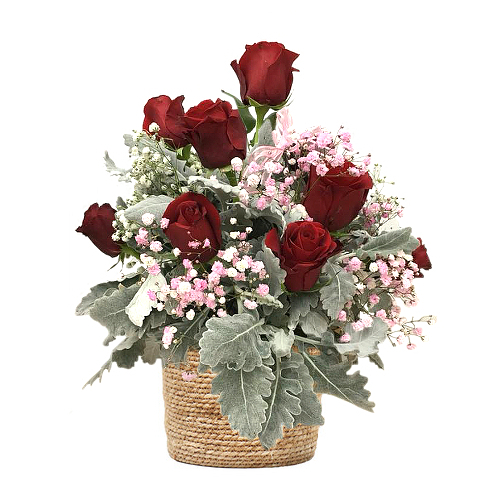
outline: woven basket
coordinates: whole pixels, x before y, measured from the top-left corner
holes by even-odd
[[[239,436],[238,432],[231,429],[227,418],[221,414],[216,395],[211,395],[211,382],[216,375],[209,371],[198,375],[194,380],[186,381],[182,378],[182,371],[196,371],[199,361],[199,351],[189,349],[188,362],[178,368],[173,365],[166,366],[163,370],[163,392],[165,404],[165,426],[170,456],[177,461],[192,464],[216,467],[245,468],[273,467],[298,464],[310,460],[315,454],[319,427],[299,425],[292,429],[284,429],[284,437],[272,448],[267,450],[262,447],[258,439],[250,440]]]

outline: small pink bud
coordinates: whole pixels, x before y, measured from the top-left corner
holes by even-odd
[[[188,382],[191,381],[197,377],[197,374],[193,372],[188,372],[184,371],[183,370],[182,375],[183,380]]]

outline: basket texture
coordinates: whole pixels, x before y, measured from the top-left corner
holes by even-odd
[[[273,467],[298,464],[309,460],[314,456],[318,435],[318,427],[299,425],[292,429],[284,429],[284,437],[272,448],[268,450],[262,447],[258,439],[250,440],[240,436],[236,431],[232,430],[226,417],[221,414],[216,395],[211,395],[211,382],[216,375],[208,371],[197,376],[194,380],[186,381],[182,378],[182,371],[195,371],[199,363],[199,351],[189,349],[187,363],[178,367],[170,364],[163,369],[163,392],[165,404],[165,426],[170,456],[177,461],[192,464],[217,467],[244,468]]]

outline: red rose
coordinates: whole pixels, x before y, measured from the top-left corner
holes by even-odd
[[[280,243],[277,230],[274,228],[266,234],[265,243],[280,260],[282,269],[286,270],[287,274],[285,284],[288,290],[293,292],[311,289],[317,281],[323,266],[329,257],[342,249],[331,237],[328,231],[319,222],[300,221],[288,224],[282,239]]]
[[[211,100],[205,100],[196,106],[189,109],[185,116],[185,120],[189,128],[187,138],[194,147],[204,167],[212,169],[229,165],[233,157],[246,158],[246,147],[247,133],[238,111],[233,109],[229,102],[218,99],[215,103]]]
[[[189,192],[183,194],[175,199],[168,205],[163,217],[169,219],[170,223],[164,231],[174,248],[178,248],[182,251],[180,258],[206,262],[215,256],[222,243],[219,213],[213,204],[203,195]],[[210,246],[204,248],[204,243],[207,238],[210,242]],[[193,242],[197,242],[197,247],[188,245]]]
[[[84,214],[84,218],[81,226],[75,230],[81,233],[88,237],[99,250],[112,257],[118,256],[121,251],[120,245],[111,238],[115,230],[112,225],[115,218],[115,210],[107,202],[100,207],[97,203],[93,203]]]
[[[182,104],[185,96],[180,96],[172,100],[169,96],[163,95],[149,99],[144,108],[144,112],[145,116],[143,124],[143,129],[149,132],[149,127],[154,121],[159,127],[158,135],[166,139],[176,148],[181,148],[188,144],[185,134],[187,130],[184,121],[184,110]]]
[[[246,45],[246,50],[238,64],[235,59],[231,64],[239,80],[241,98],[244,103],[248,103],[248,96],[260,104],[275,106],[285,102],[291,90],[293,79],[293,71],[299,71],[291,66],[299,55],[286,49],[281,43],[264,41],[251,45]]]
[[[302,202],[311,218],[327,227],[331,231],[341,229],[354,220],[365,203],[368,192],[374,185],[368,172],[358,177],[352,176],[346,173],[348,168],[354,165],[347,160],[342,167],[331,168],[324,177],[318,176],[315,168],[311,166],[305,197]]]
[[[428,256],[426,247],[422,242],[422,238],[418,238],[420,245],[414,250],[412,254],[413,258],[413,262],[417,264],[419,268],[419,272],[415,273],[415,277],[423,277],[424,275],[420,272],[422,269],[429,270],[433,267],[432,266],[430,260]]]

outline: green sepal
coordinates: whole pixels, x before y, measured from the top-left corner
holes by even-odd
[[[231,97],[235,102],[237,106],[238,111],[247,131],[247,134],[251,132],[254,128],[256,124],[256,120],[252,115],[249,110],[250,106],[246,105],[239,99],[235,96],[221,89],[221,92]]]
[[[177,156],[178,158],[186,161],[190,158],[191,152],[191,144],[189,144],[184,147],[177,150]]]

